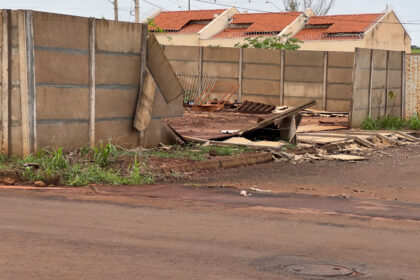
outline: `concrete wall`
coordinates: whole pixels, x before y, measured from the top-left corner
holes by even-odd
[[[375,119],[381,116],[390,116],[405,117],[405,79],[404,75],[405,61],[405,52],[364,49],[356,49],[352,105],[350,116],[350,123],[351,127],[359,127],[367,116],[371,117]]]
[[[176,73],[219,74],[218,83],[237,83],[241,86],[238,94],[232,97],[231,101],[242,101],[247,100],[276,105],[295,105],[314,98],[318,102],[315,108],[332,111],[349,112],[352,89],[352,75],[354,59],[353,53],[335,52],[304,52],[255,49],[222,48],[200,47],[165,46],[165,52]]]
[[[138,146],[141,140],[140,133],[132,126],[137,107],[141,77],[145,70],[146,52],[146,26],[141,24],[109,21],[62,15],[28,11],[15,11],[5,10],[0,12],[1,34],[0,41],[2,49],[1,62],[1,149],[4,154],[26,155],[44,147],[63,147],[67,150],[88,145],[93,145],[103,140],[109,140],[121,146],[130,147]],[[176,115],[182,116],[182,98],[179,98],[179,105],[166,102],[153,111],[153,118],[158,120],[176,111]],[[146,143],[165,141],[169,137],[160,135],[151,135]],[[161,130],[163,125],[160,121],[156,126]]]
[[[416,115],[420,115],[420,55],[411,54],[406,56],[406,83],[405,81],[406,87],[406,119]]]

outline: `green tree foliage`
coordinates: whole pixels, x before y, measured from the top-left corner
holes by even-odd
[[[261,49],[292,50],[298,50],[301,46],[298,44],[304,43],[296,38],[290,38],[290,34],[284,34],[286,35],[279,36],[265,37],[261,36],[257,37],[249,37],[245,38],[245,43],[239,43],[235,44],[235,48],[257,48]]]

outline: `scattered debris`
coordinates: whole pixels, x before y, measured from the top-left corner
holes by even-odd
[[[244,101],[237,109],[238,112],[250,114],[268,114],[272,112],[275,108],[275,106],[267,104],[249,101]]]
[[[251,187],[250,189],[256,192],[265,193],[272,193],[272,191],[270,190],[261,190],[263,189],[255,188]]]
[[[222,110],[229,101],[232,96],[237,93],[240,87],[239,83],[217,83],[211,86],[210,85],[202,91],[202,93],[197,97],[192,106],[192,111],[208,111],[212,112]],[[219,99],[210,100],[211,96],[220,95],[220,92],[222,92],[222,97]]]
[[[349,161],[359,161],[368,160],[368,158],[359,156],[343,154],[337,154],[335,155],[323,155],[323,158],[328,160],[332,160]]]
[[[240,192],[241,197],[242,196],[246,196],[244,197],[250,196],[253,194],[248,194],[247,191],[243,190]]]

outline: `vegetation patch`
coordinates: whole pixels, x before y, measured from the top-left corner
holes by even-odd
[[[31,154],[25,158],[12,157],[8,158],[4,156],[0,156],[0,170],[18,170],[24,182],[42,181],[46,185],[84,186],[90,184],[125,185],[141,185],[155,182],[154,171],[160,167],[169,166],[191,161],[204,161],[213,157],[222,156],[229,156],[255,151],[246,147],[226,147],[195,145],[182,146],[178,145],[169,146],[163,145],[153,149],[140,149],[129,150],[107,143],[103,142],[94,147],[87,147],[64,153],[63,148],[53,149],[44,149],[35,154]]]
[[[420,130],[420,119],[418,115],[412,117],[407,120],[401,118],[390,116],[385,117],[381,117],[374,119],[367,117],[363,120],[362,128],[366,130],[399,130],[403,129]]]

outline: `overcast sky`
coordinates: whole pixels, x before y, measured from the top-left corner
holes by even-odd
[[[336,4],[329,14],[370,13],[377,13],[385,10],[387,4],[396,12],[402,22],[406,23],[405,26],[411,36],[413,44],[420,45],[420,0],[336,0]],[[106,0],[0,0],[0,9],[29,9],[59,13],[102,18],[113,19],[113,6]],[[241,9],[248,9],[249,13],[255,10],[275,12],[283,8],[281,0],[191,0],[191,9],[210,9],[223,8],[224,6],[214,4],[214,2],[229,6],[235,6]],[[141,14],[141,18],[145,18],[159,7],[165,10],[181,10],[187,8],[188,0],[140,0]],[[134,21],[134,14],[133,10],[134,4],[134,0],[118,0],[120,8],[120,20],[130,21]],[[212,3],[202,3],[207,1]]]

